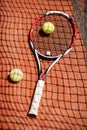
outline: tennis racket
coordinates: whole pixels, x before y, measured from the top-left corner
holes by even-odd
[[[32,50],[34,54],[38,67],[38,78],[34,94],[29,111],[28,110],[28,115],[36,116],[38,115],[38,111],[40,103],[43,90],[45,79],[48,73],[55,64],[62,58],[71,51],[74,45],[75,45],[76,31],[76,27],[75,23],[71,17],[67,14],[63,12],[59,11],[49,11],[43,14],[42,14],[35,20],[30,29],[29,38],[29,43]],[[46,22],[48,21],[53,23],[55,27],[55,31],[51,34],[50,35],[44,34],[44,32],[42,30],[42,26],[44,22]],[[50,60],[54,60],[53,61],[50,65],[45,71],[46,72],[42,73],[42,68],[40,58],[44,60],[48,60],[50,63]],[[50,55],[46,55],[46,53],[48,50],[52,53]]]

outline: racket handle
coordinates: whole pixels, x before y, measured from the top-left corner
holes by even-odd
[[[38,110],[41,98],[43,90],[44,84],[44,80],[39,79],[37,83],[35,91],[31,105],[30,110],[29,109],[28,115],[35,116],[39,115],[38,114]]]

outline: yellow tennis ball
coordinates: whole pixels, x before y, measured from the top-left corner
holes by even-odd
[[[23,79],[23,72],[19,69],[16,68],[14,69],[10,72],[10,77],[11,81],[16,82],[18,82]]]
[[[42,27],[43,32],[47,34],[51,34],[54,30],[54,26],[53,23],[49,22],[45,22]]]

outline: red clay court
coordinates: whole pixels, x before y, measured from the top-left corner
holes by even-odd
[[[75,20],[76,20],[73,9],[72,2],[71,0],[1,0],[0,3],[0,130],[48,130],[87,130],[87,78],[86,55],[86,49],[82,37],[77,26],[77,35],[75,43],[76,44],[72,51],[62,59],[52,69],[49,73],[46,78],[44,89],[41,101],[39,110],[39,114],[36,118],[27,116],[27,113],[30,106],[32,97],[34,92],[36,82],[38,74],[37,65],[33,54],[29,46],[28,39],[29,34],[29,30],[34,20],[41,14],[47,11],[52,10],[56,10],[63,11],[71,16]],[[9,72],[14,68],[18,68],[22,70],[24,75],[23,80],[17,83],[12,83],[9,79]],[[43,66],[44,71],[49,64],[48,61],[41,60]]]

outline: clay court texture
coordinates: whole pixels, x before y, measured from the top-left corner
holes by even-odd
[[[37,117],[30,117],[26,115],[29,109],[34,91],[36,83],[38,76],[37,64],[36,63],[35,58],[31,50],[28,42],[29,42],[28,35],[29,37],[29,30],[34,20],[41,14],[47,11],[52,10],[56,10],[63,11],[71,16],[75,20],[73,8],[71,0],[13,0],[1,0],[0,3],[0,129],[3,130],[23,130],[21,129],[30,130],[86,130],[87,128],[87,69],[85,60],[86,58],[86,51],[85,46],[80,32],[77,26],[77,31],[75,43],[75,46],[70,53],[60,60],[58,64],[56,64],[48,74],[46,78],[42,97],[39,109],[39,113]],[[15,68],[21,69],[23,73],[23,78],[20,82],[16,83],[12,83],[9,78],[10,71]],[[41,60],[44,71],[50,63],[44,60]]]

